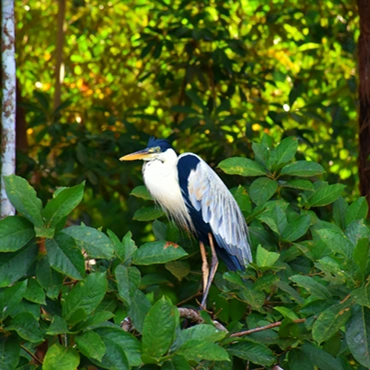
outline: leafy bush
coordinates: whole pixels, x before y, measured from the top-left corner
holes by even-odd
[[[110,229],[106,232],[84,225],[75,225],[64,228],[68,216],[83,199],[84,184],[58,189],[45,207],[25,179],[15,176],[6,177],[7,194],[19,214],[0,220],[0,279],[1,345],[0,369],[42,369],[46,370],[158,368],[169,369],[241,369],[249,362],[249,369],[278,365],[287,370],[369,368],[370,293],[368,285],[369,267],[369,229],[364,220],[368,210],[365,198],[359,198],[349,206],[341,196],[343,185],[328,183],[317,179],[325,172],[318,163],[293,160],[299,144],[295,137],[286,138],[274,147],[269,136],[265,135],[260,143],[252,143],[255,159],[229,158],[218,164],[225,173],[255,178],[249,186],[239,186],[232,191],[248,221],[255,259],[245,272],[223,272],[224,265],[219,269],[210,293],[208,305],[209,311],[196,312],[200,281],[199,265],[193,263],[200,258],[196,249],[173,225],[157,220],[163,214],[148,204],[136,212],[136,218],[144,221],[153,220],[153,231],[158,240],[137,247],[129,231],[121,241]],[[138,187],[132,194],[149,202],[150,198],[144,187]]]

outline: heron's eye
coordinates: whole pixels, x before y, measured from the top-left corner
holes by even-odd
[[[158,146],[159,147],[154,147],[149,149],[149,152],[152,153],[159,153],[161,152],[161,148]]]

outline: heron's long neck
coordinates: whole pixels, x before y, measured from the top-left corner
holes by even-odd
[[[160,159],[145,162],[143,166],[143,175],[145,184],[153,198],[157,201],[170,217],[187,230],[191,222],[182,194],[181,189],[179,185],[177,164],[178,158],[174,150],[168,149]]]

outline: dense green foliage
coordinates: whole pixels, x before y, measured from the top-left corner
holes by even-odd
[[[345,196],[350,198],[357,195],[357,145],[355,60],[354,55],[358,32],[358,18],[354,1],[322,1],[310,4],[297,0],[265,2],[245,0],[239,1],[116,1],[78,0],[67,2],[65,43],[63,51],[65,76],[62,88],[62,106],[57,108],[52,107],[55,79],[54,72],[57,2],[48,0],[16,1],[17,35],[17,72],[28,124],[29,149],[18,155],[18,173],[30,181],[44,202],[51,196],[51,190],[59,186],[71,186],[86,180],[85,202],[74,215],[93,227],[106,226],[122,236],[122,224],[128,224],[137,240],[148,240],[148,230],[130,221],[138,203],[127,195],[141,181],[139,167],[121,166],[117,159],[122,155],[144,147],[149,135],[164,137],[171,136],[179,150],[194,151],[214,166],[225,158],[238,155],[252,156],[251,143],[267,133],[277,142],[289,135],[299,136],[300,158],[319,161],[328,173],[330,182],[341,182],[348,185]],[[236,184],[232,178],[229,185]]]
[[[329,370],[370,368],[370,306],[368,290],[370,228],[363,222],[368,210],[364,197],[348,205],[341,195],[345,186],[322,181],[323,167],[315,162],[294,159],[299,141],[294,137],[288,137],[275,146],[266,134],[260,142],[252,144],[255,160],[238,157],[226,159],[218,165],[226,173],[252,178],[250,186],[241,185],[231,190],[248,221],[254,257],[254,261],[245,272],[226,272],[221,265],[211,289],[208,305],[210,312],[202,311],[203,323],[198,325],[181,318],[177,307],[196,307],[201,277],[194,261],[200,260],[197,249],[171,224],[159,220],[149,204],[136,216],[142,220],[155,219],[151,227],[158,240],[137,247],[129,231],[122,240],[109,230],[104,231],[83,225],[65,226],[66,218],[82,200],[84,185],[58,189],[45,206],[25,179],[14,176],[6,178],[7,192],[19,215],[0,220],[0,247],[1,369],[33,368],[54,369],[157,369],[231,369],[252,368],[271,367],[276,364],[287,370],[318,369]],[[253,333],[235,334],[245,330],[280,322],[276,327]],[[128,315],[134,327],[127,332],[121,329],[120,324]],[[143,187],[134,190],[133,194],[151,202]],[[223,324],[228,331],[216,329],[213,319]],[[46,357],[35,360],[43,349]]]
[[[124,1],[67,0],[63,54],[64,76],[60,106],[54,106],[57,2],[48,0],[16,0],[17,76],[21,95],[19,121],[25,114],[26,126],[17,135],[27,137],[28,145],[19,145],[16,176],[6,178],[8,195],[19,214],[0,221],[0,369],[41,369],[80,369],[212,369],[269,368],[278,363],[284,370],[340,370],[370,368],[370,304],[368,296],[369,229],[364,220],[368,210],[365,198],[358,198],[355,51],[358,34],[358,18],[353,0],[322,1],[309,4],[298,0],[251,1],[134,0]],[[144,148],[149,135],[172,138],[176,149],[197,152],[220,172],[240,206],[249,225],[254,261],[245,272],[231,273],[221,264],[210,292],[207,312],[202,312],[203,324],[181,317],[177,307],[197,308],[201,293],[201,269],[198,245],[166,220],[161,210],[155,207],[142,182],[139,163],[118,163],[119,156]],[[238,336],[239,332],[279,322],[274,328]],[[215,328],[213,319],[226,326],[227,332]],[[126,332],[119,325],[129,316],[134,328],[125,321]]]

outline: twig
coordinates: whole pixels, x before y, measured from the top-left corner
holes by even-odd
[[[282,321],[279,321],[265,326],[259,327],[258,327],[248,330],[231,334],[230,337],[239,337],[262,331],[271,329],[272,328],[279,327],[282,323]],[[302,323],[306,321],[306,319],[296,319],[298,320],[293,320],[294,323]]]
[[[36,361],[41,364],[44,363],[36,356],[27,348],[23,345],[21,343],[20,347],[26,352]]]
[[[341,304],[345,303],[351,296],[351,294],[349,294],[339,303]]]
[[[191,296],[176,304],[178,306],[180,306],[189,301],[202,295],[202,293],[203,292],[199,291],[197,292]]]

